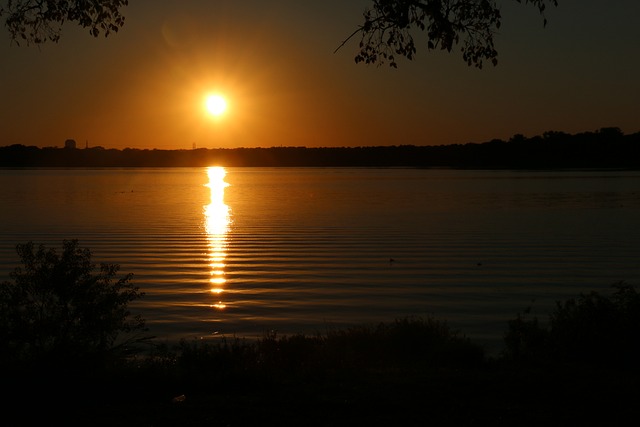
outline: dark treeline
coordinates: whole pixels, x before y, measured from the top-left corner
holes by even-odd
[[[635,169],[640,168],[640,132],[626,135],[618,128],[602,128],[597,131],[574,134],[550,131],[540,136],[530,137],[516,135],[507,141],[496,139],[487,142],[431,146],[400,145],[388,146],[332,147],[310,148],[302,147],[240,148],[224,148],[183,150],[135,149],[126,148],[122,150],[97,147],[82,149],[13,145],[0,147],[0,167],[178,167],[219,165],[233,167],[261,167],[274,166],[325,167],[337,166],[376,167],[423,167],[509,169],[596,168],[616,168]]]

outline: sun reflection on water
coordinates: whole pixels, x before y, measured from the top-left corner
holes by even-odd
[[[227,235],[231,222],[230,208],[224,202],[224,190],[229,184],[224,181],[226,174],[224,167],[209,167],[207,170],[209,181],[206,185],[210,190],[210,203],[204,206],[205,226],[207,236],[209,251],[209,258],[211,293],[219,298],[225,291],[226,280],[224,271],[227,246]],[[219,300],[210,306],[213,308],[222,309],[226,308],[226,304]]]

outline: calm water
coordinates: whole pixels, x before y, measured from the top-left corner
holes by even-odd
[[[131,307],[145,317],[152,333],[164,339],[225,336],[259,337],[266,331],[277,330],[279,334],[308,333],[348,325],[385,321],[408,315],[435,315],[490,348],[499,348],[507,320],[530,304],[542,315],[559,299],[596,289],[603,290],[617,280],[640,284],[640,172],[596,171],[538,172],[389,169],[241,168],[171,168],[111,169],[0,169],[0,275],[4,280],[18,263],[14,245],[30,241],[60,247],[63,239],[77,238],[82,246],[91,248],[96,262],[119,263],[122,273],[134,273],[134,281],[147,295]]]

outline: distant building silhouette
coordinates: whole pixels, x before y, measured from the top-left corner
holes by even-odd
[[[73,139],[67,139],[64,144],[64,147],[67,149],[75,149],[76,147],[76,141]]]

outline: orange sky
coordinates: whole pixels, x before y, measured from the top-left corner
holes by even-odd
[[[634,21],[640,14],[640,1],[560,0],[560,9],[549,11],[547,29],[533,8],[521,6],[510,0],[503,1],[503,26],[497,38],[500,65],[479,70],[468,67],[457,53],[428,52],[419,44],[417,61],[401,61],[398,70],[354,64],[357,39],[336,53],[332,52],[360,22],[367,0],[343,1],[250,0],[242,1],[193,0],[189,1],[134,1],[125,9],[126,25],[117,35],[95,39],[82,29],[67,26],[60,43],[31,47],[11,45],[7,31],[1,30],[0,105],[0,145],[62,146],[65,139],[74,138],[80,146],[180,149],[222,147],[420,145],[481,142],[496,138],[507,139],[518,132],[530,137],[551,130],[575,133],[615,125],[627,133],[640,131],[637,102],[640,94],[639,26]],[[217,120],[206,114],[203,97],[214,90],[225,94],[230,105],[226,114]]]

